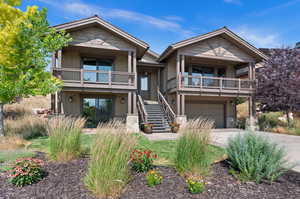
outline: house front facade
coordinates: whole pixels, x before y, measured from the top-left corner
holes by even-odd
[[[236,121],[236,106],[235,102],[237,98],[247,98],[249,102],[249,113],[250,121],[254,121],[255,113],[254,103],[255,89],[255,65],[268,57],[225,27],[212,32],[188,39],[171,45],[160,55],[150,50],[148,44],[105,21],[97,16],[54,26],[58,30],[64,30],[70,34],[72,39],[68,46],[56,52],[52,58],[52,71],[54,75],[63,80],[64,84],[63,89],[52,96],[52,108],[56,113],[71,116],[83,116],[87,118],[87,127],[96,127],[99,122],[104,122],[114,119],[120,119],[125,121],[130,131],[138,131],[141,123],[152,123],[154,132],[166,132],[170,130],[170,122],[176,122],[183,125],[187,120],[200,117],[207,118],[213,120],[216,128],[234,128]]]

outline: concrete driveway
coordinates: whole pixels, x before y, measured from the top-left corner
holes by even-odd
[[[278,134],[263,132],[256,132],[259,134],[263,136],[267,137],[267,139],[277,144],[285,149],[287,153],[287,158],[291,163],[296,164],[296,165],[293,170],[300,172],[300,136],[286,135],[282,134]],[[230,137],[237,135],[240,133],[245,133],[245,131],[237,129],[215,129],[212,133],[212,140],[213,144],[224,147],[226,146]],[[167,133],[161,133],[159,134],[155,134],[145,135],[151,140],[173,140],[177,139],[178,135],[179,134]]]

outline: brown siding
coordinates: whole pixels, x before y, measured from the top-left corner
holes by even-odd
[[[99,27],[86,27],[88,28],[81,29],[70,33],[73,40],[70,45],[81,46],[103,48],[119,50],[126,49],[135,50],[135,47],[122,40],[122,39],[114,35],[110,32],[106,30],[104,30]]]
[[[229,58],[234,60],[241,61],[246,61],[253,60],[253,58],[235,45],[230,42],[219,36],[217,36],[195,44],[188,46],[181,48],[183,49],[179,49],[180,54],[185,54],[195,56],[220,57]]]

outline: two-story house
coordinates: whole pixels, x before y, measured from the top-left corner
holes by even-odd
[[[129,130],[138,132],[140,123],[154,123],[154,132],[162,132],[169,131],[169,122],[177,122],[183,125],[188,119],[200,117],[210,118],[214,121],[216,128],[228,128],[235,127],[236,115],[235,99],[239,97],[249,99],[250,121],[255,117],[254,99],[255,91],[255,65],[268,57],[263,53],[225,27],[212,32],[188,39],[171,45],[160,55],[149,50],[149,45],[133,36],[105,21],[97,16],[54,26],[58,30],[64,30],[70,34],[73,40],[69,45],[54,54],[52,60],[52,73],[64,81],[63,89],[59,92],[52,96],[52,109],[58,114],[88,117],[87,127],[96,127],[99,122],[103,122],[113,119],[123,119],[126,123]],[[238,71],[246,71],[246,77],[240,78]]]

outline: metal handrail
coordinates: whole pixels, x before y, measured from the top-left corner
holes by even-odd
[[[148,123],[148,114],[145,108],[143,100],[141,96],[139,95],[137,95],[137,105],[138,111],[141,117],[142,121],[142,123]]]
[[[158,100],[159,104],[161,105],[164,112],[167,116],[169,122],[174,122],[176,117],[176,115],[170,106],[167,101],[162,94],[159,89],[160,88],[157,88],[157,92]]]

